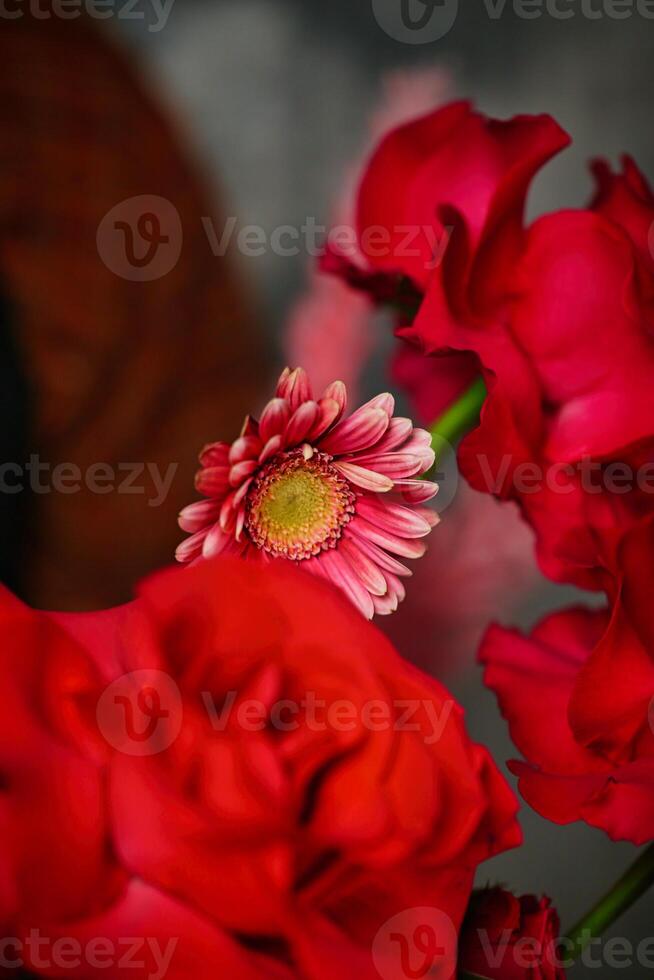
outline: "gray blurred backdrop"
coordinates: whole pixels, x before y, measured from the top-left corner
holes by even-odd
[[[530,212],[584,203],[590,192],[587,159],[602,154],[616,160],[622,152],[631,152],[651,179],[654,175],[651,101],[654,79],[654,22],[623,3],[619,10],[600,0],[586,0],[585,14],[580,0],[558,0],[558,10],[574,12],[564,20],[543,8],[541,16],[519,17],[509,0],[504,7],[476,0],[461,0],[455,21],[445,36],[427,44],[408,44],[388,35],[373,13],[373,0],[176,0],[164,28],[154,32],[141,22],[117,21],[121,34],[156,83],[209,173],[214,172],[226,191],[227,210],[245,224],[251,222],[270,229],[283,224],[301,225],[308,215],[326,223],[345,170],[366,144],[367,117],[379,98],[381,77],[397,67],[441,66],[452,74],[455,94],[470,97],[486,112],[504,117],[521,112],[551,112],[574,137],[574,145],[539,175],[530,200]],[[555,828],[525,808],[522,817],[527,846],[481,868],[480,881],[501,881],[520,891],[543,891],[551,895],[569,926],[636,855],[633,846],[611,844],[602,834],[582,826]],[[306,260],[268,255],[242,260],[242,270],[274,343],[278,343],[287,309],[306,283]],[[470,732],[490,747],[501,764],[514,753],[492,696],[483,691],[479,671],[449,681],[466,707]],[[542,585],[516,617],[499,608],[497,618],[531,624],[545,609],[569,603],[571,591]],[[654,935],[654,903],[650,895],[620,921],[611,934],[637,939]],[[396,17],[399,0],[377,1],[379,20]],[[576,966],[572,977],[603,976],[609,969]],[[622,968],[623,977],[643,977],[645,968]]]

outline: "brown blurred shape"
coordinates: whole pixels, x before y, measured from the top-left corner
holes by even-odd
[[[228,260],[213,256],[200,217],[210,215],[222,227],[201,180],[181,148],[179,140],[120,47],[92,20],[31,19],[26,4],[21,19],[3,21],[0,28],[0,101],[2,152],[0,156],[0,290],[9,303],[36,405],[32,450],[48,463],[70,462],[85,470],[94,463],[152,462],[164,472],[172,462],[180,465],[164,506],[147,506],[156,493],[150,482],[144,494],[52,493],[34,496],[29,538],[25,546],[25,593],[30,602],[47,608],[82,609],[112,604],[129,597],[133,582],[148,571],[172,560],[175,545],[183,536],[175,524],[178,510],[195,497],[193,483],[197,452],[204,441],[235,435],[245,412],[258,402],[264,362],[261,345]],[[96,234],[103,216],[120,201],[142,194],[160,195],[173,203],[181,218],[184,240],[180,258],[173,271],[151,282],[131,282],[108,270],[97,251]]]

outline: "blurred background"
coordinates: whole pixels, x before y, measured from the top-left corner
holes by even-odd
[[[585,203],[590,193],[588,158],[632,153],[648,176],[654,176],[651,106],[654,27],[641,6],[590,0],[529,5],[527,17],[509,1],[444,2],[441,37],[409,44],[397,18],[399,0],[156,0],[59,6],[46,0],[18,1],[0,15],[0,110],[2,117],[0,260],[0,398],[6,423],[0,435],[1,461],[21,461],[21,471],[5,471],[0,499],[0,577],[31,602],[46,608],[85,609],[122,602],[142,575],[170,561],[181,535],[175,523],[178,510],[192,499],[196,455],[203,442],[234,436],[246,411],[258,410],[283,363],[301,361],[320,381],[342,376],[362,397],[388,387],[393,337],[382,317],[371,318],[363,301],[316,277],[308,248],[270,237],[283,228],[300,229],[348,221],[357,173],[377,137],[389,126],[455,97],[469,97],[491,115],[549,111],[573,135],[574,145],[539,175],[530,200],[530,213]],[[545,611],[585,597],[543,583],[532,563],[530,534],[513,512],[458,486],[449,468],[442,525],[399,613],[383,625],[404,654],[446,681],[465,705],[472,735],[489,745],[501,763],[514,754],[493,697],[484,692],[473,656],[481,631],[491,619],[528,626]],[[633,847],[613,844],[587,827],[555,828],[525,809],[526,847],[482,868],[481,881],[501,881],[520,891],[545,890],[569,926],[633,858]],[[86,471],[100,462],[122,476],[103,493],[70,489],[49,490],[48,475],[61,463]],[[636,940],[654,934],[651,904],[644,900],[612,932]],[[146,263],[148,244],[164,246],[152,266]],[[597,969],[575,967],[572,977],[597,976]],[[172,204],[172,226],[158,209],[162,201]],[[130,242],[139,257],[126,263]],[[145,207],[153,222],[138,224]],[[125,229],[116,237],[114,217]]]

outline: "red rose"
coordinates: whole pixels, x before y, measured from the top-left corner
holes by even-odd
[[[518,898],[498,887],[473,893],[461,936],[459,965],[461,969],[493,980],[565,980],[565,972],[559,964],[565,960],[565,953],[557,942],[559,934],[559,919],[549,900],[529,895]]]
[[[654,616],[652,610],[654,526],[651,522],[628,533],[618,556],[622,567],[613,612],[574,609],[549,616],[528,637],[493,626],[482,645],[481,660],[486,665],[485,680],[497,695],[515,743],[528,761],[512,763],[510,767],[519,777],[519,788],[526,801],[545,817],[559,824],[582,820],[605,831],[613,839],[642,844],[654,839]]]
[[[37,761],[24,749],[23,777],[32,800],[56,797],[60,804],[35,810],[13,795],[10,778],[1,813],[17,840],[8,926],[23,940],[36,928],[46,937],[73,938],[87,958],[80,967],[58,971],[27,958],[29,968],[45,975],[88,977],[102,974],[88,964],[88,944],[99,935],[117,944],[121,936],[152,937],[148,966],[134,976],[151,976],[165,959],[168,978],[229,976],[237,980],[371,978],[392,970],[400,954],[399,933],[408,943],[427,915],[451,925],[442,980],[450,977],[456,938],[478,862],[519,841],[515,800],[484,749],[468,741],[459,710],[445,690],[400,659],[386,639],[331,588],[293,568],[252,565],[223,558],[187,570],[164,572],[146,582],[136,603],[107,613],[55,617],[48,630],[64,628],[82,644],[64,643],[65,651],[44,677],[50,706],[46,716],[29,694],[30,676],[19,694],[40,736]],[[70,876],[50,874],[51,865],[63,861],[53,842],[79,840]],[[46,821],[52,847],[41,847],[38,872],[28,851]],[[88,761],[82,761],[60,742],[76,740]],[[81,648],[87,649],[103,682],[94,681]],[[1,752],[12,754],[12,728],[8,724]],[[22,609],[17,615],[33,624],[35,617]],[[11,718],[15,698],[5,707]]]

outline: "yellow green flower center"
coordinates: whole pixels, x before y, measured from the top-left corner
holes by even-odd
[[[307,459],[303,450],[296,450],[274,458],[261,469],[248,492],[245,527],[254,544],[274,556],[298,560],[307,559],[327,549],[335,547],[345,526],[354,514],[355,495],[350,485],[338,472],[332,464],[330,456],[314,451]]]

